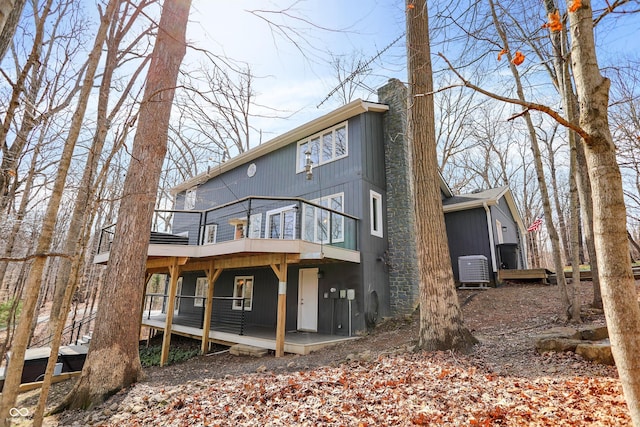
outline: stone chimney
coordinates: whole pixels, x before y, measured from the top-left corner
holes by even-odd
[[[389,248],[387,261],[389,266],[390,308],[393,315],[397,316],[411,314],[419,304],[419,280],[415,234],[415,221],[413,201],[412,197],[413,193],[411,181],[411,162],[409,142],[407,135],[407,88],[399,79],[390,79],[387,84],[378,90],[378,99],[380,103],[387,104],[389,108],[384,117],[384,132],[385,162],[387,185],[387,220]]]

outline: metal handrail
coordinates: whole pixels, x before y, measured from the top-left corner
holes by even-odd
[[[248,222],[252,212],[252,201],[294,202],[300,205],[306,205],[323,211],[328,217],[330,225],[328,229],[330,233],[334,219],[334,215],[346,219],[356,222],[355,231],[356,235],[354,241],[357,249],[357,242],[358,228],[357,224],[360,220],[358,217],[315,203],[299,197],[280,197],[276,196],[272,197],[264,196],[248,196],[218,206],[203,210],[158,209],[153,212],[173,213],[197,215],[198,219],[192,223],[198,225],[197,239],[195,245],[203,245],[203,233],[205,224],[211,213],[236,205],[240,205],[248,201],[248,209],[243,209],[246,213]],[[103,249],[104,239],[109,234],[113,236],[116,223],[113,223],[102,228],[99,240],[98,249],[99,253],[109,252],[109,249]],[[330,245],[332,239],[329,236]],[[302,236],[297,237],[302,238]]]
[[[71,332],[71,336],[69,342],[71,345],[74,341],[74,335],[76,335],[76,329],[77,331],[77,338],[79,338],[81,329],[85,324],[89,323],[94,320],[95,320],[97,313],[93,313],[79,320],[71,322],[72,324],[63,328],[61,335],[64,336],[66,333]],[[40,347],[45,346],[50,343],[53,339],[53,334],[50,334],[39,340],[35,341],[30,344],[30,347]]]

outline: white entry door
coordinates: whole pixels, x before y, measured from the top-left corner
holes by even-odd
[[[309,268],[307,269],[300,269],[299,274],[298,305],[298,315],[297,330],[317,332],[318,314],[318,268]]]

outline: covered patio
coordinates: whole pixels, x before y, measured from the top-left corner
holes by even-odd
[[[213,343],[231,346],[235,344],[241,344],[276,351],[276,332],[273,328],[254,326],[247,326],[242,334],[223,326],[211,328],[208,333],[208,340],[203,339],[203,329],[196,326],[188,326],[188,319],[181,320],[179,316],[174,316],[170,333],[201,340],[205,343]],[[305,355],[331,345],[350,340],[356,339],[359,337],[348,337],[299,331],[286,331],[284,338],[284,352]],[[159,331],[163,331],[166,323],[166,313],[157,313],[150,316],[144,315],[142,321],[142,326]]]

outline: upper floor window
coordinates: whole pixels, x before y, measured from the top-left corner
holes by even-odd
[[[336,243],[344,241],[344,216],[322,209],[311,206],[305,204],[303,211],[304,218],[303,231],[304,240],[319,243]],[[344,212],[344,208],[343,204],[344,198],[344,193],[338,193],[311,201],[311,202],[338,212]]]
[[[205,225],[204,229],[203,238],[203,244],[214,244],[216,243],[217,231],[217,224],[207,224],[209,225]]]
[[[316,166],[327,163],[348,156],[347,129],[347,122],[342,123],[318,133],[298,142],[297,157],[297,173],[304,171],[306,159],[305,154],[308,150],[311,154],[312,165]]]
[[[196,187],[194,187],[186,191],[184,202],[184,210],[190,210],[195,208],[196,202]]]
[[[295,239],[295,232],[297,207],[293,205],[269,211],[266,213],[267,223],[267,227],[265,231],[265,238],[278,239]]]

